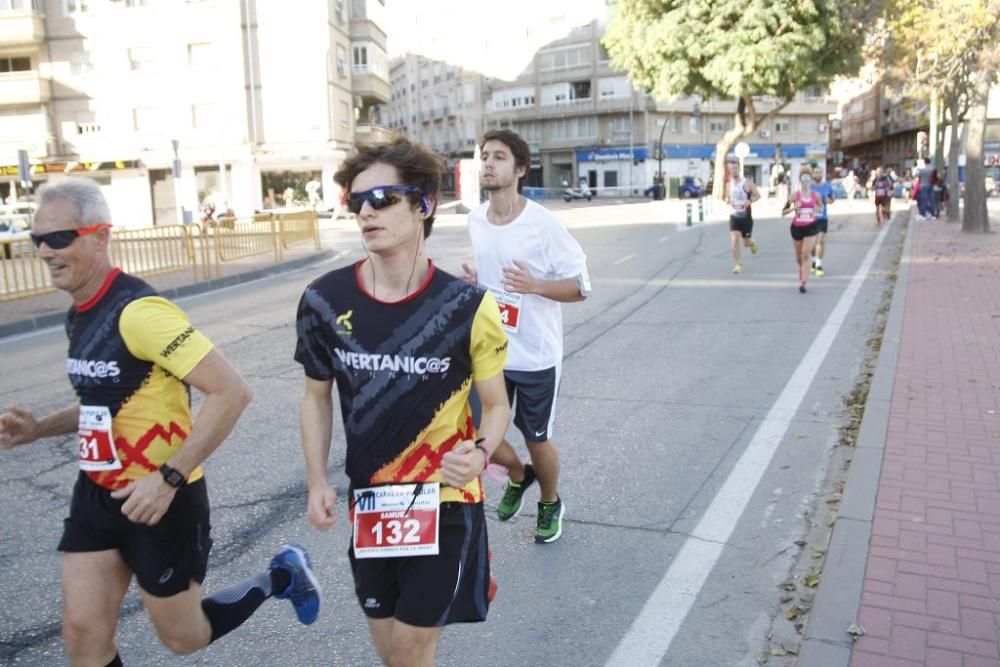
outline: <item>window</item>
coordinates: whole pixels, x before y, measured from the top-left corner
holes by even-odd
[[[194,71],[201,71],[213,69],[215,64],[212,44],[208,43],[189,43],[188,48],[189,68]]]
[[[586,65],[590,62],[590,58],[589,45],[579,45],[577,46],[563,47],[541,52],[538,57],[539,67],[540,71],[562,69]]]
[[[810,86],[803,91],[804,96],[806,99],[811,101],[818,100],[823,96],[823,92],[819,86]]]
[[[0,11],[7,10],[25,10],[32,9],[39,13],[44,13],[44,8],[45,0],[0,0]]]
[[[204,103],[202,104],[196,104],[192,105],[192,127],[199,130],[218,129],[220,126],[217,106],[212,103]]]
[[[89,11],[92,0],[63,0],[63,6],[64,14],[81,13]]]
[[[681,118],[675,115],[669,118],[668,122],[670,129],[672,133],[679,133],[682,131],[682,127]]]
[[[342,23],[344,19],[344,4],[343,0],[334,0],[334,9],[333,13],[335,18],[338,23]]]
[[[623,76],[607,77],[598,79],[598,94],[600,99],[629,98],[632,89],[627,77]]]
[[[689,126],[691,132],[700,132],[701,128],[701,119],[700,115],[691,115],[690,120]]]
[[[728,120],[711,120],[709,123],[709,131],[715,133],[723,133],[727,131],[729,125]]]
[[[133,109],[133,122],[134,130],[138,132],[144,132],[155,131],[161,127],[159,109],[154,107],[137,107]]]
[[[775,132],[780,134],[789,133],[791,130],[791,120],[776,120],[774,123]]]
[[[627,116],[617,117],[612,119],[611,124],[612,132],[615,134],[629,134],[631,131],[631,124]]]
[[[340,102],[341,120],[340,126],[345,128],[349,127],[350,121],[350,110],[347,102]]]
[[[70,64],[71,74],[76,75],[82,75],[94,73],[94,67],[91,61],[89,52],[85,51],[77,51],[70,54]]]
[[[591,99],[591,82],[588,80],[584,81],[571,82],[570,87],[570,99]]]
[[[603,174],[603,183],[604,187],[618,187],[618,171],[605,171]]]
[[[122,0],[123,6],[127,8],[146,7],[148,3],[148,0]]]
[[[18,57],[0,57],[0,73],[24,71],[31,71],[31,61],[30,57]]]
[[[353,46],[353,64],[355,68],[367,68],[368,62],[367,46]]]
[[[154,63],[154,50],[150,47],[133,47],[128,50],[128,54],[130,63],[130,69],[133,71],[150,71]]]
[[[346,50],[343,46],[338,44],[336,47],[336,72],[339,77],[343,77],[347,76],[346,57]]]

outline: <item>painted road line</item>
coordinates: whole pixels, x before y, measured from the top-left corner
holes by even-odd
[[[637,254],[633,253],[620,258],[612,263],[614,265],[618,265],[630,260],[634,258]]]
[[[787,430],[815,376],[833,344],[882,246],[891,222],[881,231],[807,352],[699,522],[685,542],[635,620],[607,662],[605,667],[652,667],[661,663],[721,554]]]

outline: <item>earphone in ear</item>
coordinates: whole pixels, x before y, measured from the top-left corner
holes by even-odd
[[[427,215],[431,212],[431,208],[430,203],[427,197],[423,196],[421,198],[421,203],[422,209],[424,214]]]

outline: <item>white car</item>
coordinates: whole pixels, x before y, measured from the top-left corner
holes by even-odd
[[[18,214],[9,214],[5,212],[0,212],[0,259],[7,259],[12,257],[27,256],[31,254],[31,243],[29,234],[30,228],[30,216]]]

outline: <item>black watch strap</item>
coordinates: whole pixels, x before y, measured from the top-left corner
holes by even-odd
[[[184,486],[188,481],[182,473],[166,464],[160,466],[159,470],[165,482],[170,486],[177,488]]]

